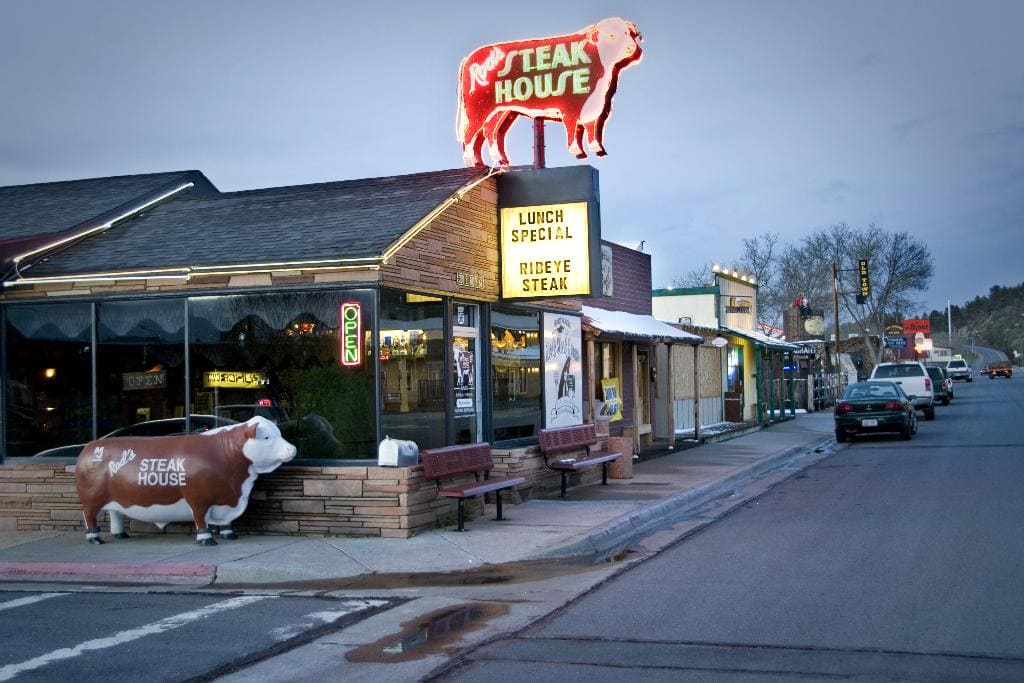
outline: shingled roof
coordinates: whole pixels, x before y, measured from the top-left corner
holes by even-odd
[[[126,271],[159,268],[234,265],[326,259],[376,258],[417,223],[464,186],[484,176],[488,169],[467,168],[418,174],[202,195],[187,192],[109,229],[86,238],[34,265],[26,275],[34,278],[92,274],[111,270]]]
[[[173,172],[111,177],[0,187],[0,265],[6,270],[16,256],[76,234],[83,233],[125,214],[133,207],[141,206],[171,190],[188,185],[191,194],[217,193],[216,189],[200,171],[178,171]]]

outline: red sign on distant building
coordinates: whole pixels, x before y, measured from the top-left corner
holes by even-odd
[[[590,151],[599,156],[604,156],[603,127],[609,115],[620,71],[640,60],[642,52],[639,43],[642,38],[635,24],[619,18],[608,18],[575,33],[547,38],[498,43],[478,48],[462,61],[459,71],[459,87],[456,132],[463,149],[463,158],[467,165],[483,165],[482,148],[486,141],[492,162],[499,165],[510,164],[504,147],[507,132],[518,117],[563,121],[566,132],[568,149],[579,158],[585,158],[584,135]]]
[[[903,333],[910,334],[922,333],[926,334],[930,333],[930,319],[910,319],[902,321]]]

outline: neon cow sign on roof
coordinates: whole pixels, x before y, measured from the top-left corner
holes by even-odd
[[[608,18],[575,33],[547,38],[498,43],[478,48],[463,60],[460,66],[456,134],[463,147],[463,159],[467,165],[483,165],[482,148],[486,140],[491,161],[499,165],[510,164],[505,149],[505,137],[518,116],[564,122],[569,151],[580,159],[588,156],[582,142],[586,133],[589,150],[599,156],[604,156],[603,129],[609,115],[620,71],[640,60],[642,52],[639,44],[642,38],[635,24],[619,18]]]

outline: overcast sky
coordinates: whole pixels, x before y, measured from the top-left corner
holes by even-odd
[[[935,279],[920,303],[928,310],[966,302],[994,286],[1024,282],[1024,0],[729,0],[645,2],[455,2],[231,1],[189,3],[89,0],[4,0],[0,9],[0,185],[199,168],[222,191],[447,169],[463,165],[454,130],[457,67],[462,57],[485,43],[570,32],[612,15],[636,22],[644,36],[644,61],[623,73],[605,136],[608,157],[587,160],[600,170],[603,232],[607,240],[645,240],[657,288],[706,262],[735,260],[743,238],[776,231],[789,243],[837,222],[911,232],[927,244],[935,258]],[[508,141],[513,164],[532,162],[529,122],[520,119]],[[547,125],[548,166],[578,163],[564,148],[561,126]]]

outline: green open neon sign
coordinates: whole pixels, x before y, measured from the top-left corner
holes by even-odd
[[[360,366],[362,359],[361,305],[357,302],[346,302],[341,305],[340,313],[341,323],[340,347],[341,353],[341,365],[349,367]]]

